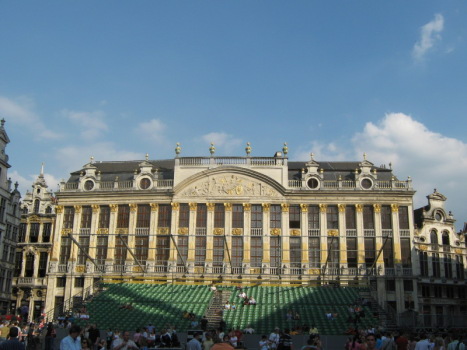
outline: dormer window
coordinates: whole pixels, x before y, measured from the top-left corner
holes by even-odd
[[[447,245],[449,246],[450,244],[449,233],[446,231],[444,231],[442,235],[442,243],[443,245]]]
[[[140,181],[140,188],[144,190],[149,188],[151,185],[152,184],[150,179],[148,178],[142,178]]]
[[[34,213],[38,213],[39,211],[40,204],[40,200],[38,199],[37,198],[34,202]]]
[[[441,221],[443,220],[443,216],[439,211],[435,213],[435,218],[437,221]]]
[[[361,185],[363,189],[372,189],[370,188],[374,185],[373,184],[372,180],[368,178],[365,178],[361,180]]]
[[[90,180],[87,180],[84,184],[84,189],[87,191],[91,191],[94,187],[94,181]]]
[[[318,179],[314,177],[310,177],[307,182],[307,186],[311,189],[315,189],[319,188],[320,183]]]

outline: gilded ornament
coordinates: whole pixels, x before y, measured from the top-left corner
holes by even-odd
[[[363,212],[363,205],[361,204],[355,204],[356,210],[358,212]]]
[[[107,234],[109,233],[109,229],[107,228],[98,228],[97,230],[97,234]]]
[[[137,210],[137,204],[135,203],[131,203],[130,205],[129,203],[130,208],[130,212],[136,212]]]
[[[79,273],[84,273],[85,271],[85,266],[83,265],[77,265],[75,269],[76,272]]]
[[[209,151],[212,157],[214,155],[216,148],[214,147],[214,143],[211,142],[209,149]]]
[[[161,235],[165,235],[169,233],[169,228],[167,227],[159,227],[157,231],[158,234]]]
[[[244,211],[251,211],[251,204],[249,203],[243,203],[243,207]]]
[[[288,147],[286,142],[285,141],[282,149],[284,155],[286,156],[288,153]]]
[[[259,274],[261,273],[261,269],[259,268],[251,268],[250,270],[250,274]]]
[[[315,275],[319,275],[320,273],[320,269],[316,268],[312,269],[309,270],[310,274]]]
[[[293,231],[292,229],[290,233],[291,235],[292,236],[299,236],[301,235],[301,231],[298,229],[293,229]]]
[[[319,204],[320,212],[321,212],[325,213],[327,210],[327,205],[325,204]]]
[[[308,212],[308,205],[306,204],[300,204],[301,212]]]
[[[180,142],[179,144],[177,141],[176,145],[175,150],[176,155],[178,156],[181,152]]]
[[[32,216],[28,218],[28,222],[37,222],[41,219],[36,215],[32,215]]]
[[[74,209],[76,214],[81,213],[82,206],[80,205],[74,205]]]
[[[281,233],[281,229],[279,228],[274,228],[273,230],[272,228],[270,232],[271,236],[279,236]]]
[[[224,229],[222,228],[214,228],[213,232],[215,236],[216,235],[223,235],[224,233]]]
[[[70,228],[63,228],[61,231],[61,235],[64,236],[65,236],[72,233],[72,229]]]
[[[187,235],[189,231],[188,227],[180,227],[182,228],[178,228],[178,233],[182,235]]]
[[[214,211],[215,207],[215,203],[207,203],[206,206],[207,206],[207,210],[210,211]]]
[[[158,204],[156,203],[150,203],[151,211],[153,211],[153,212],[158,210]]]
[[[425,245],[419,245],[419,250],[426,251],[428,250],[428,247]]]
[[[380,213],[381,211],[381,205],[379,204],[373,204],[374,212],[376,213]]]
[[[224,203],[225,211],[231,211],[232,209],[232,203]]]
[[[289,212],[289,204],[287,203],[282,203],[281,206],[283,212]]]
[[[125,235],[129,233],[129,229],[127,228],[118,228],[115,230],[116,234]]]
[[[143,271],[143,270],[141,266],[133,266],[133,272],[138,273],[144,272]]]
[[[232,235],[242,235],[243,231],[242,228],[233,228],[232,231]]]
[[[194,268],[194,272],[197,273],[204,273],[204,267],[200,266],[197,266]]]
[[[393,212],[398,212],[399,208],[399,205],[397,204],[391,204],[392,213]]]
[[[263,210],[263,212],[269,212],[270,208],[270,204],[268,203],[264,203],[262,204]]]
[[[455,251],[456,254],[462,254],[462,249],[460,249],[456,248]]]
[[[92,206],[91,204],[92,210],[93,213],[98,213],[100,210],[100,205],[94,204]]]
[[[110,204],[109,207],[110,207],[110,211],[113,212],[117,212],[118,210],[118,205],[116,204]]]
[[[197,203],[189,203],[189,207],[191,211],[195,211],[197,208]]]
[[[249,156],[252,150],[251,145],[250,147],[250,142],[247,142],[247,145],[245,149],[246,155]]]
[[[172,210],[179,210],[179,203],[177,202],[172,202],[171,205],[172,206]]]
[[[343,204],[338,204],[338,208],[339,212],[345,212],[345,207],[347,207]]]
[[[334,237],[338,236],[338,230],[328,230],[328,236]]]

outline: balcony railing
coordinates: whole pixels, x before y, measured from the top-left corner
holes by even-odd
[[[91,228],[80,228],[79,233],[81,235],[90,235],[91,231]]]
[[[319,237],[320,235],[320,229],[308,229],[308,236],[311,237]]]
[[[195,230],[195,234],[199,236],[206,236],[207,234],[207,228],[203,227],[197,227]]]
[[[263,230],[262,228],[252,228],[250,232],[251,232],[251,236],[262,236]]]
[[[144,235],[149,235],[149,227],[137,227],[135,230],[135,234],[137,235],[146,236]]]
[[[357,230],[355,229],[346,229],[346,236],[349,237],[357,237]]]
[[[364,229],[364,236],[367,237],[375,237],[375,230],[373,229]]]
[[[408,229],[401,229],[399,230],[400,234],[400,237],[410,237],[410,230]]]

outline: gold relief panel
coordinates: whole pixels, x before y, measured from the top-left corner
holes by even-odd
[[[178,233],[182,235],[187,235],[189,232],[189,228],[187,227],[182,227],[178,228]]]
[[[55,207],[55,211],[58,215],[59,214],[63,213],[64,207],[62,205],[58,205]]]
[[[250,270],[250,274],[260,274],[261,272],[261,268],[251,268]]]
[[[397,204],[391,204],[392,213],[393,212],[398,212],[399,208],[399,205]]]
[[[290,231],[290,235],[293,236],[301,236],[301,230],[297,229],[294,229]]]
[[[196,266],[195,268],[194,266],[194,272],[197,273],[204,273],[204,267],[200,266]]]
[[[169,234],[169,228],[167,227],[160,227],[157,229],[157,233],[160,235],[164,235]]]
[[[116,204],[110,204],[109,207],[110,207],[110,211],[113,212],[117,212],[118,210],[118,205]]]
[[[127,228],[116,228],[115,232],[117,233],[115,234],[118,234],[122,235],[127,234],[129,233],[129,229]]]
[[[222,228],[214,228],[213,232],[215,236],[216,235],[223,235],[224,233],[224,229]]]
[[[287,203],[282,203],[281,206],[283,212],[289,212],[289,204]]]
[[[75,213],[81,213],[82,206],[80,205],[74,205]]]
[[[309,269],[309,273],[312,275],[319,275],[320,273],[320,269],[318,268],[312,268],[314,269]]]
[[[133,266],[133,272],[138,273],[142,273],[143,271],[142,267],[140,266]]]
[[[173,202],[171,203],[172,209],[172,210],[177,211],[175,210],[179,210],[179,203],[177,202]]]
[[[462,254],[462,249],[457,248],[453,251],[455,251],[455,254]]]
[[[79,273],[84,273],[85,271],[85,266],[83,265],[77,265],[75,269],[76,272]]]
[[[107,228],[98,228],[97,230],[97,234],[109,234],[109,229]]]
[[[195,211],[197,208],[197,203],[189,203],[189,207],[191,211]]]
[[[92,206],[91,204],[92,212],[94,213],[98,213],[100,210],[100,205],[94,204]]]
[[[419,245],[419,250],[426,251],[428,250],[428,246],[424,245]]]
[[[279,228],[273,228],[272,230],[271,228],[270,235],[273,236],[279,236],[281,233],[281,229]]]
[[[61,231],[61,235],[64,236],[65,236],[72,233],[72,229],[70,228],[63,228]]]
[[[157,211],[158,209],[158,204],[156,203],[150,203],[151,211]]]
[[[232,203],[224,203],[225,211],[232,211]]]
[[[327,205],[325,204],[319,204],[320,212],[324,212],[324,214],[327,210]]]
[[[328,230],[328,236],[335,237],[339,236],[338,235],[338,230]]]
[[[207,210],[210,211],[214,211],[215,205],[215,203],[207,203],[206,206],[207,206]]]
[[[233,228],[232,231],[232,235],[242,235],[243,233],[243,229],[241,228]]]
[[[343,204],[338,204],[338,208],[339,212],[345,212],[345,207],[347,207]]]
[[[301,212],[308,212],[308,205],[306,204],[300,204]]]
[[[373,204],[374,212],[377,213],[381,213],[381,205],[379,204]]]
[[[262,204],[263,210],[263,212],[269,212],[270,208],[270,204],[268,203],[264,203]]]
[[[33,215],[28,218],[28,222],[37,222],[41,219],[36,215]]]
[[[359,212],[363,212],[363,205],[361,204],[355,204],[356,211]]]
[[[243,203],[243,207],[244,211],[251,211],[251,204],[249,203]]]
[[[137,204],[135,203],[131,203],[129,204],[130,208],[131,213],[132,212],[136,212],[137,210]]]

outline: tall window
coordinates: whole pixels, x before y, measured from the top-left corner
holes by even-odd
[[[279,237],[271,237],[270,240],[270,261],[271,267],[281,267],[281,238]]]
[[[170,204],[161,204],[159,205],[158,218],[158,227],[171,227],[171,215],[172,213]]]
[[[251,267],[256,268],[261,267],[262,260],[263,254],[263,250],[262,237],[251,237],[251,248],[250,259]]]
[[[399,216],[399,228],[402,229],[409,229],[409,224],[408,207],[406,206],[401,206],[398,208]]]
[[[25,240],[26,235],[27,225],[26,223],[21,223],[19,227],[18,243],[19,242],[24,242]]]
[[[270,208],[270,228],[281,228],[281,206],[279,205],[271,205]]]
[[[34,255],[31,253],[26,255],[25,270],[25,277],[33,277],[34,269]]]
[[[449,246],[450,244],[449,233],[446,231],[445,230],[442,234],[442,245],[446,245]]]
[[[146,262],[148,256],[148,252],[149,236],[147,235],[138,235],[140,236],[135,236],[135,244],[134,253],[137,260],[144,266]],[[157,239],[162,238],[161,236],[158,236]],[[157,263],[159,264],[159,260]]]
[[[110,220],[110,207],[108,206],[100,206],[99,223],[99,228],[109,228]]]
[[[349,205],[345,207],[346,227],[346,229],[356,230],[356,210],[355,206],[351,205]]]
[[[318,237],[309,237],[308,249],[309,253],[309,259],[310,267],[320,268],[321,251],[320,242],[320,238]]]
[[[329,268],[335,268],[339,267],[339,255],[340,257],[339,250],[339,239],[335,237],[328,237],[328,252],[329,256],[328,265]]]
[[[81,222],[81,228],[91,228],[92,210],[93,209],[89,206],[84,206],[82,207]]]
[[[243,228],[244,226],[244,214],[243,205],[241,204],[234,204],[232,207],[232,227],[235,228]]]
[[[223,204],[221,203],[217,203],[215,204],[214,213],[214,227],[217,228],[224,228],[225,224],[225,208]]]
[[[80,236],[79,239],[79,241],[81,248],[78,253],[78,264],[83,265],[86,263],[87,258],[86,254],[90,253],[89,252],[90,238],[89,236]]]
[[[289,210],[289,228],[293,229],[297,229],[301,227],[301,213],[300,206],[298,205],[290,205]]]
[[[97,238],[96,253],[96,263],[99,265],[104,265],[107,255],[108,240],[108,236],[99,235]]]
[[[42,278],[46,276],[47,266],[48,253],[46,252],[40,252],[39,258],[38,277],[41,278]]]
[[[421,276],[426,277],[428,277],[428,256],[426,252],[419,251],[420,272]]]
[[[138,205],[137,210],[137,220],[136,227],[143,228],[149,228],[150,224],[150,218],[151,210],[149,205],[147,204],[141,204],[143,205]]]
[[[451,278],[453,277],[452,266],[452,260],[451,256],[447,255],[448,256],[445,256],[443,260],[444,260],[444,267],[445,277],[447,278]]]
[[[39,199],[35,199],[34,204],[34,213],[39,213],[40,205],[40,201]]]
[[[213,266],[220,267],[224,266],[223,265],[224,255],[224,237],[220,237],[216,236],[213,239]]]
[[[338,207],[335,205],[329,205],[327,208],[327,229],[337,229],[339,228],[338,211]]]
[[[21,252],[16,252],[15,255],[15,264],[14,277],[19,277],[21,273],[23,257],[23,253]]]
[[[363,223],[364,229],[374,230],[375,227],[374,222],[374,211],[373,206],[367,205],[366,204],[363,208]]]
[[[178,266],[183,266],[185,261],[185,263],[186,263],[188,256],[188,236],[178,236],[177,242],[178,246],[177,263]]]
[[[50,242],[52,230],[52,223],[44,223],[43,226],[42,238],[42,242],[46,243]]]
[[[197,206],[196,221],[196,227],[199,228],[206,228],[207,226],[207,208],[206,204],[202,203],[199,203]]]
[[[347,242],[347,259],[348,267],[351,268],[357,268],[358,266],[358,257],[357,242],[357,238],[355,237],[348,237],[346,238]]]
[[[63,228],[68,229],[73,229],[74,215],[75,210],[74,209],[73,207],[66,207],[65,206],[64,211]]]
[[[243,237],[234,236],[233,238],[232,236],[232,265],[235,267],[242,267],[243,253]]]
[[[456,273],[457,279],[462,280],[464,280],[465,276],[464,275],[464,266],[463,257],[460,255],[456,255]]]
[[[392,211],[390,206],[388,205],[383,205],[381,208],[381,219],[382,229],[392,229]]]
[[[411,253],[410,238],[402,238],[400,239],[401,249],[401,254],[402,266],[407,268],[412,266],[411,263]]]
[[[310,205],[308,209],[308,228],[311,229],[319,229],[320,227],[320,211],[318,206],[316,205]]]
[[[291,265],[289,266],[297,268],[301,267],[301,238],[299,237],[290,237],[290,242],[289,240],[290,248],[290,261]]]
[[[206,236],[196,236],[195,239],[195,266],[204,266],[205,261],[206,257]]]
[[[384,246],[383,251],[384,266],[387,268],[393,268],[394,266],[394,253],[393,242],[393,238],[389,237],[385,237],[384,239],[383,237],[383,242]]]
[[[156,263],[159,265],[166,265],[169,258],[170,250],[170,236],[158,236],[156,242]],[[148,236],[145,237],[145,242],[142,242],[142,246],[144,243],[146,248],[145,252],[145,256],[144,261],[146,261],[147,257],[147,244]]]
[[[375,261],[376,255],[376,249],[375,238],[373,237],[365,237],[364,239],[365,259],[365,263],[367,267],[369,267],[373,265]]]
[[[262,228],[263,226],[263,214],[262,205],[257,204],[253,204],[252,206],[251,204],[251,227],[252,229],[257,228]]]
[[[433,276],[436,277],[440,277],[440,261],[439,254],[433,254],[432,260],[432,264]]]
[[[431,230],[430,235],[430,241],[432,244],[436,244],[437,245],[439,243],[438,238],[437,231],[435,230]]]
[[[32,223],[30,226],[30,234],[29,241],[32,243],[37,243],[38,241],[40,225],[39,223]]]
[[[179,227],[181,227],[185,228],[189,227],[189,220],[190,212],[189,205],[186,203],[182,203],[181,205],[180,203],[179,214]]]
[[[124,265],[127,255],[127,250],[124,243],[128,244],[128,236],[126,235],[121,235],[115,239],[114,260],[114,264],[117,265]]]
[[[60,254],[59,259],[59,263],[63,265],[63,264],[67,264],[68,260],[70,256],[71,250],[71,238],[70,240],[67,236],[63,236],[61,240]]]
[[[129,223],[130,209],[128,205],[119,205],[118,208],[117,224],[117,228],[127,228],[129,227]]]

